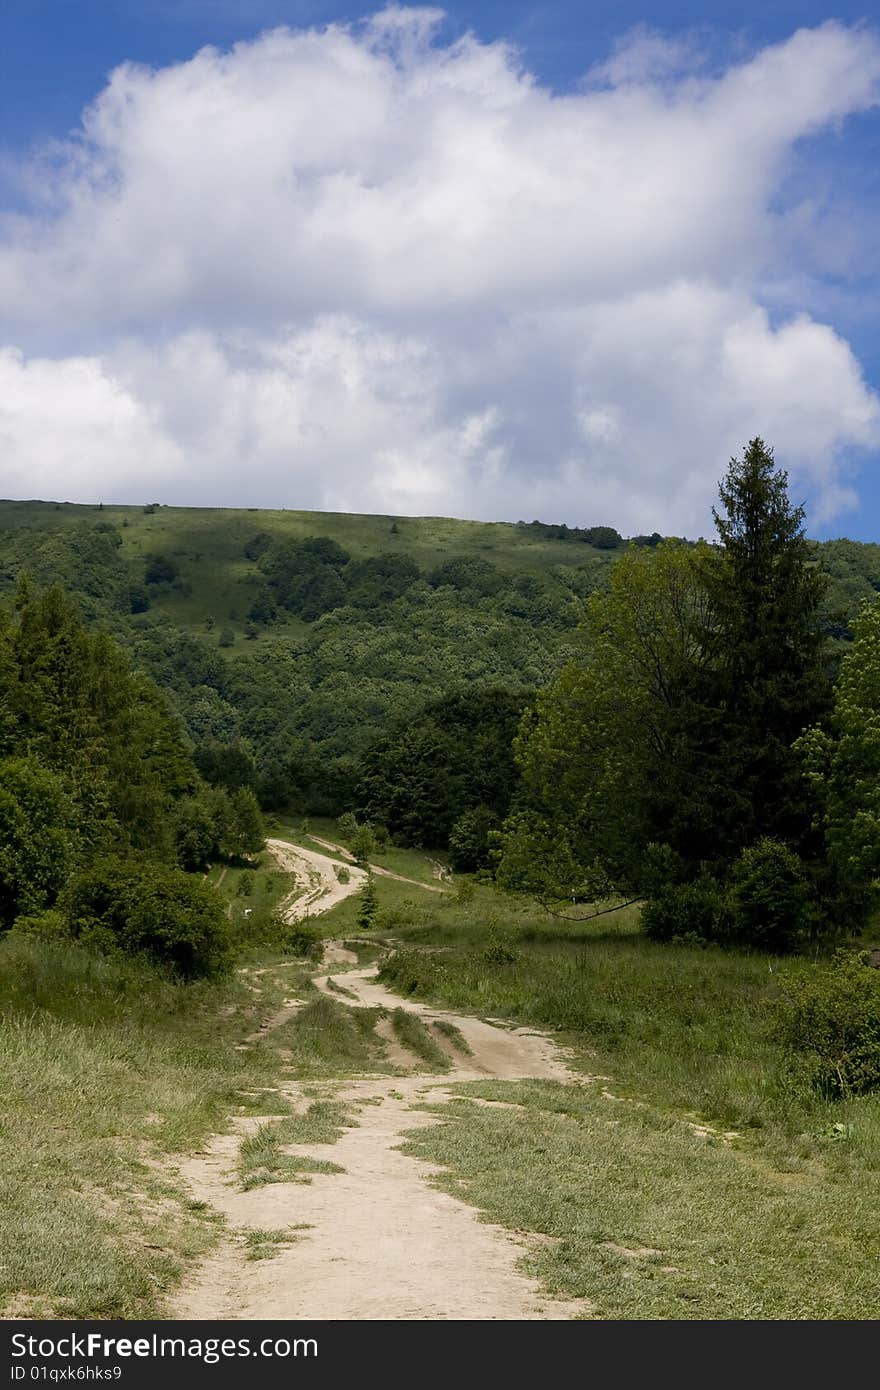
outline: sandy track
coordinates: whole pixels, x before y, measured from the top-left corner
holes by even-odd
[[[280,903],[280,913],[285,921],[291,923],[325,912],[363,887],[367,876],[365,871],[355,866],[347,866],[349,881],[345,884],[338,880],[334,861],[326,856],[278,839],[267,839],[266,845],[282,869],[297,878],[298,888]],[[301,884],[307,885],[305,894],[299,895]]]
[[[474,1017],[458,1015],[411,1000],[404,1001],[376,981],[376,967],[346,971],[342,978],[346,988],[358,996],[357,1001],[345,999],[349,1006],[403,1008],[420,1016],[429,1025],[435,1019],[445,1019],[457,1027],[472,1050],[472,1057],[463,1056],[439,1034],[431,1033],[453,1062],[453,1069],[443,1075],[449,1080],[500,1079],[524,1079],[571,1080],[571,1075],[550,1039],[545,1035],[526,1028],[510,1029],[496,1026]],[[327,976],[321,975],[314,978],[316,987],[338,999],[326,984]]]
[[[178,1295],[171,1316],[181,1318],[392,1320],[563,1320],[590,1315],[589,1305],[550,1300],[517,1265],[531,1241],[482,1220],[473,1208],[429,1184],[435,1167],[398,1151],[405,1132],[439,1122],[419,1107],[447,1099],[449,1081],[487,1077],[573,1079],[549,1038],[525,1029],[508,1030],[397,998],[376,981],[374,968],[346,971],[344,984],[358,996],[350,1005],[404,1007],[425,1019],[447,1018],[461,1030],[475,1054],[467,1059],[447,1048],[455,1068],[441,1077],[422,1074],[344,1080],[323,1089],[355,1107],[355,1122],[334,1145],[291,1146],[289,1151],[342,1164],[344,1173],[313,1176],[311,1183],[278,1183],[243,1192],[235,1185],[234,1170],[239,1139],[260,1122],[252,1118],[238,1122],[238,1135],[216,1137],[207,1153],[188,1160],[180,1170],[194,1196],[222,1210],[232,1228],[286,1228],[308,1223],[273,1260],[246,1262],[240,1243],[228,1239]],[[280,1088],[297,1110],[308,1104],[300,1084],[289,1080]],[[326,990],[326,975],[314,982]]]
[[[444,893],[450,890],[405,876],[383,867],[372,864],[368,866],[373,874],[416,886],[431,892]],[[309,834],[308,838],[333,852],[345,860],[348,865],[356,863],[353,855],[345,847],[317,836]],[[435,877],[440,877],[442,868],[437,861],[431,860]]]

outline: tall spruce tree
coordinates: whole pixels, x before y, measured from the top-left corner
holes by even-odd
[[[700,765],[693,772],[702,778],[713,808],[711,829],[717,856],[723,858],[767,835],[802,844],[809,831],[810,815],[801,762],[791,747],[802,732],[824,716],[830,705],[831,681],[819,611],[827,580],[814,562],[803,528],[804,510],[789,501],[787,472],[775,466],[772,451],[757,437],[746,446],[741,459],[733,458],[719,489],[721,508],[713,510],[720,546],[707,558],[705,577],[709,601],[708,660],[700,670],[700,698],[694,706],[695,722],[703,727],[695,746],[701,747]]]

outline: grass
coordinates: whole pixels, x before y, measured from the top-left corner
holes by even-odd
[[[333,978],[328,976],[326,980],[326,986],[333,992],[351,999],[357,999],[358,997],[353,991],[337,983]]]
[[[351,1112],[343,1103],[322,1099],[313,1101],[306,1112],[294,1114],[277,1123],[277,1127],[281,1135],[281,1142],[291,1144],[335,1143],[343,1133],[345,1127],[351,1123]]]
[[[385,1045],[374,1029],[381,1013],[379,1009],[349,1008],[323,995],[309,1003],[291,1019],[273,1032],[275,1044],[289,1052],[289,1063],[294,1075],[301,1079],[333,1078],[365,1072],[388,1072],[392,1070],[385,1058]]]
[[[880,1247],[876,1214],[880,1190],[876,1170],[844,1169],[810,1155],[779,1168],[755,1147],[697,1135],[686,1123],[656,1108],[603,1097],[601,1085],[571,1086],[548,1082],[494,1082],[458,1086],[457,1093],[504,1103],[479,1106],[464,1098],[437,1110],[444,1124],[412,1132],[403,1151],[444,1167],[434,1182],[513,1230],[537,1232],[543,1239],[527,1258],[528,1268],[558,1297],[589,1300],[594,1316],[606,1319],[858,1319],[876,1317],[876,1270]]]
[[[803,959],[781,959],[710,949],[652,944],[638,934],[631,916],[617,929],[514,917],[502,926],[497,919],[497,905],[488,913],[475,902],[468,910],[451,905],[429,913],[426,926],[413,920],[397,934],[409,941],[382,965],[381,978],[399,993],[570,1034],[586,1056],[583,1064],[590,1070],[613,1071],[619,1085],[671,1108],[697,1112],[727,1127],[766,1128],[788,1133],[815,1125],[822,1106],[786,1087],[779,1046],[774,1037],[774,1013],[779,981],[788,975],[817,968]]]
[[[305,1156],[288,1154],[284,1150],[285,1145],[312,1142],[333,1142],[341,1130],[332,1139],[312,1140],[297,1137],[296,1116],[290,1119],[261,1125],[256,1132],[243,1140],[240,1147],[238,1169],[243,1190],[278,1182],[309,1182],[314,1173],[333,1174],[345,1171],[338,1164]]]
[[[396,1008],[391,1015],[392,1028],[399,1041],[413,1053],[431,1066],[434,1070],[448,1070],[451,1064],[448,1056],[438,1045],[420,1018],[415,1014],[401,1008]]]
[[[168,1171],[176,1156],[199,1148],[208,1134],[228,1127],[230,1115],[287,1108],[271,1090],[281,1066],[273,1047],[264,1044],[242,1052],[235,1047],[281,1004],[294,973],[281,967],[259,976],[259,993],[238,977],[214,984],[177,985],[139,962],[94,956],[77,947],[52,947],[10,935],[0,942],[0,1066],[4,1078],[0,1136],[0,1307],[68,1317],[148,1317],[157,1314],[163,1292],[175,1284],[183,1267],[216,1240],[216,1219],[202,1203],[192,1202]]]
[[[443,1019],[435,1019],[432,1026],[445,1037],[457,1051],[466,1056],[473,1056],[473,1050],[459,1028],[449,1020]]]
[[[296,1231],[308,1228],[306,1222],[300,1225],[283,1229],[278,1228],[266,1229],[250,1229],[245,1234],[244,1242],[247,1261],[255,1261],[274,1258],[280,1253],[281,1248],[294,1242],[297,1238]]]
[[[455,1008],[554,1030],[584,1074],[578,1085],[543,1082],[477,1083],[455,1088],[460,1099],[438,1110],[444,1124],[412,1133],[406,1150],[443,1168],[436,1182],[501,1224],[544,1237],[527,1262],[550,1290],[564,1297],[588,1298],[601,1318],[864,1318],[876,1315],[871,1270],[880,1255],[880,1094],[833,1104],[800,1087],[776,1038],[775,1017],[780,979],[825,968],[821,961],[651,944],[639,935],[632,913],[612,927],[543,920],[482,890],[466,913],[454,903],[416,913],[398,933],[408,941],[381,971],[394,990]],[[503,1104],[475,1105],[476,1097]]]
[[[206,875],[206,882],[218,892],[224,900],[234,939],[242,949],[258,950],[268,945],[271,949],[273,940],[272,916],[282,900],[290,894],[292,886],[291,876],[283,871],[268,850],[264,850],[251,865],[214,864]],[[249,884],[251,892],[243,893],[241,889]]]

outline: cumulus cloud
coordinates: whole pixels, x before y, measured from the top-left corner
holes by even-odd
[[[391,8],[357,27],[274,31],[224,52],[208,48],[172,68],[119,67],[84,118],[81,134],[24,171],[36,205],[0,229],[0,309],[16,351],[0,358],[0,388],[16,405],[0,412],[7,490],[86,498],[161,495],[168,501],[606,520],[627,529],[705,529],[715,477],[746,438],[761,432],[812,498],[817,521],[853,504],[845,475],[851,459],[880,445],[880,407],[846,341],[780,298],[779,286],[797,283],[792,248],[805,255],[803,226],[778,200],[793,147],[880,101],[880,45],[869,31],[824,24],[707,77],[693,48],[639,30],[574,94],[557,96],[536,82],[504,43],[436,42],[440,11]]]

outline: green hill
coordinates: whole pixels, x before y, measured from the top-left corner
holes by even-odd
[[[233,748],[268,805],[335,814],[353,805],[364,753],[450,692],[496,689],[525,693],[545,683],[576,650],[584,598],[607,581],[608,567],[627,544],[612,528],[323,513],[4,501],[0,503],[0,589],[10,596],[23,571],[38,588],[57,582],[77,597],[88,621],[116,635],[168,694],[197,752]],[[817,546],[818,561],[834,576],[826,609],[829,635],[842,642],[861,600],[880,589],[880,547],[839,540]],[[635,538],[630,544],[656,544],[655,536]]]

